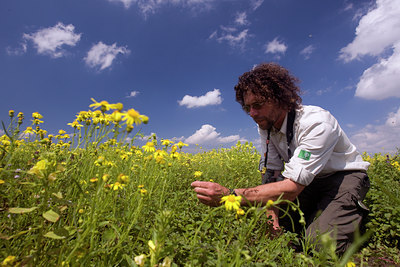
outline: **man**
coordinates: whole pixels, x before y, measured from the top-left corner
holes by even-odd
[[[336,120],[327,110],[314,106],[305,106],[301,104],[300,91],[297,85],[298,80],[289,73],[285,68],[273,63],[259,65],[250,71],[243,74],[235,87],[236,95],[236,101],[240,103],[244,111],[248,113],[258,125],[258,130],[261,138],[262,150],[264,155],[261,159],[260,170],[266,169],[262,184],[253,188],[243,188],[231,190],[217,183],[197,181],[191,184],[199,200],[206,205],[213,206],[220,205],[221,196],[232,194],[242,195],[242,204],[253,203],[266,204],[268,200],[275,200],[283,194],[284,198],[293,201],[297,198],[300,202],[300,208],[304,212],[306,223],[306,236],[314,238],[320,233],[330,232],[337,242],[337,254],[342,254],[352,242],[353,235],[365,212],[365,207],[361,202],[364,198],[369,188],[369,180],[366,173],[369,163],[363,161],[361,156],[341,128]],[[296,232],[300,232],[302,228],[297,225]],[[278,225],[277,219],[273,224]]]

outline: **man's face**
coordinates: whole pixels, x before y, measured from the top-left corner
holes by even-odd
[[[249,91],[244,95],[244,104],[245,108],[248,113],[258,125],[262,130],[270,130],[273,125],[276,129],[280,129],[286,114],[286,112],[283,108],[279,106],[277,102],[269,99],[264,99],[263,97],[256,95]]]

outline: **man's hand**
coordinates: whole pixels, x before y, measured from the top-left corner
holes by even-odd
[[[212,182],[196,181],[191,184],[191,185],[196,193],[199,200],[201,202],[206,205],[215,207],[221,205],[220,200],[221,202],[221,197],[226,196],[224,195],[229,195],[230,192],[228,188],[224,187],[217,183]]]

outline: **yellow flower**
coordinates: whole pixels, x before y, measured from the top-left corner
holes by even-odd
[[[162,150],[157,150],[156,152],[155,150],[154,157],[156,158],[160,156],[165,157],[163,156],[168,156],[168,153],[166,151]]]
[[[24,132],[26,134],[33,134],[34,132],[35,131],[31,128],[33,127],[28,126]]]
[[[126,126],[126,130],[128,133],[132,132],[133,128],[133,126],[132,125],[128,125]]]
[[[183,146],[188,146],[188,144],[186,144],[181,141],[180,141],[176,144],[181,150]]]
[[[16,261],[16,257],[14,256],[10,256],[12,255],[8,256],[3,260],[3,261],[1,265],[2,266],[13,266],[15,261]]]
[[[96,110],[92,112],[92,116],[93,114],[92,118],[100,118],[100,117],[102,113],[100,110]]]
[[[44,176],[44,171],[49,167],[50,163],[49,164],[48,160],[44,159],[37,162],[28,172],[28,174],[32,174],[37,176],[41,178]]]
[[[173,143],[173,142],[167,139],[163,140],[162,141],[162,145],[168,147],[169,145]]]
[[[139,189],[144,188],[144,185],[142,184],[140,185],[138,185],[138,187]]]
[[[154,152],[156,150],[154,146],[154,143],[152,142],[147,142],[146,145],[145,145],[141,147],[145,150],[143,151],[150,152]]]
[[[98,159],[93,163],[97,166],[99,166],[104,165],[102,164],[106,161],[105,160],[104,156],[99,156]]]
[[[67,134],[65,133],[67,132],[61,129],[58,131],[59,135]]]
[[[35,113],[32,113],[32,117],[35,119],[41,119],[44,117],[42,115],[37,112],[33,112]]]
[[[220,203],[225,203],[225,206],[226,210],[233,210],[231,209],[237,210],[239,209],[242,197],[241,196],[230,195],[222,197]]]
[[[345,265],[345,267],[355,267],[356,266],[354,262],[350,261],[346,263],[348,264]]]
[[[160,164],[165,164],[166,162],[163,156],[162,155],[158,155],[160,156],[155,157],[156,162]]]
[[[99,109],[103,112],[108,111],[111,107],[112,109],[112,105],[110,104],[106,101],[97,102],[95,99],[91,98],[91,99],[94,103],[88,106],[90,107],[94,107],[95,109],[99,107],[101,108]]]
[[[126,112],[122,113],[123,119],[126,123],[128,125],[133,125],[135,123],[137,125],[142,123],[142,120],[140,119],[140,115],[137,111],[133,109],[130,109]]]
[[[9,117],[12,117],[10,118],[14,117],[14,110],[9,110]]]
[[[123,104],[121,103],[118,103],[114,104],[110,104],[110,108],[113,109],[118,110],[116,111],[121,111],[123,108]]]
[[[236,218],[240,217],[238,216],[243,216],[245,213],[243,209],[239,208],[236,210]]]
[[[140,188],[140,193],[142,196],[146,195],[148,191],[146,189],[142,188],[141,190]]]
[[[5,182],[5,181],[0,179],[0,184],[4,184]]]
[[[268,200],[266,206],[268,208],[272,207],[274,205],[274,201],[272,200]]]
[[[120,111],[116,110],[111,114],[111,119],[115,122],[120,122],[122,119],[123,112],[122,114]]]
[[[84,213],[84,209],[79,209],[78,212],[79,214],[83,214]]]
[[[197,178],[202,176],[202,172],[200,171],[195,171],[194,176]]]
[[[120,173],[117,179],[119,181],[117,182],[126,183],[124,184],[129,183],[129,176],[125,175],[121,173],[121,175]]]
[[[67,134],[65,134],[60,137],[62,139],[67,139],[71,137]]]
[[[79,124],[80,123],[76,120],[71,123],[66,124],[76,129],[80,130],[81,127],[83,127],[83,125]]]
[[[43,121],[38,119],[34,119],[33,121],[32,119],[33,124],[37,125],[43,123]]]
[[[180,154],[177,152],[171,152],[170,156],[171,158],[176,159],[180,157]]]
[[[145,124],[147,124],[149,119],[146,115],[140,115],[139,117],[141,121]]]
[[[124,189],[122,188],[126,185],[124,184],[122,184],[118,182],[114,183],[116,184],[112,184],[110,185],[113,190],[116,191],[120,189]]]
[[[94,183],[98,181],[98,178],[94,177],[90,179],[90,182]]]
[[[107,181],[109,178],[109,174],[105,174],[102,176],[102,180],[105,182],[107,182]]]
[[[400,166],[399,162],[395,161],[394,161],[391,165],[400,171]]]

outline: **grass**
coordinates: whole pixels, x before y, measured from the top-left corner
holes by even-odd
[[[371,234],[358,237],[352,248],[341,258],[334,253],[334,242],[329,238],[323,238],[323,248],[317,252],[313,246],[292,233],[285,233],[272,239],[269,230],[265,207],[243,207],[243,214],[227,210],[223,207],[211,208],[199,203],[189,184],[197,179],[211,180],[232,188],[259,185],[260,174],[257,170],[259,155],[252,144],[238,144],[230,148],[190,154],[182,151],[185,144],[150,137],[144,147],[134,146],[134,137],[131,142],[123,142],[130,133],[134,125],[147,120],[138,113],[128,112],[114,118],[107,115],[106,103],[100,102],[98,106],[103,112],[88,112],[84,118],[80,112],[74,125],[74,133],[69,135],[64,132],[54,136],[48,135],[40,126],[40,114],[35,114],[31,128],[21,133],[22,115],[10,117],[9,126],[4,125],[5,134],[0,139],[0,258],[5,266],[134,266],[341,266],[353,261],[359,266],[366,266],[380,260],[389,264],[399,264],[399,186],[400,174],[398,153],[388,157],[384,155],[364,156],[372,164],[369,173],[372,185],[365,202],[371,211],[367,219],[365,231]],[[295,251],[293,244],[302,244],[310,249],[299,253]],[[129,121],[129,114],[138,120]]]

